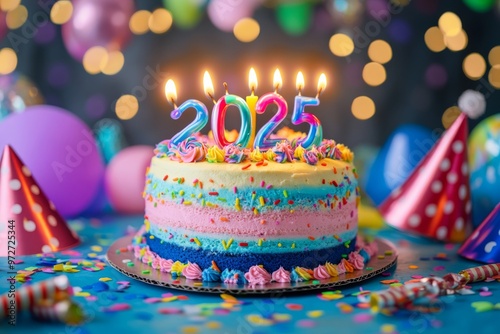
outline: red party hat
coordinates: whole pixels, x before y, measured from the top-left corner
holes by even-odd
[[[404,183],[389,196],[379,207],[382,215],[388,224],[403,231],[436,239],[446,242],[463,242],[472,230],[469,173],[467,153],[467,138],[468,132],[467,117],[478,117],[485,108],[484,96],[474,91],[467,91],[459,98],[459,105],[462,113],[423,159]]]
[[[29,169],[20,159],[8,144],[4,149],[0,165],[0,244],[6,245],[0,249],[0,256],[17,255],[15,256],[54,252],[77,245],[81,241],[69,228],[66,222],[56,210],[53,203],[48,199],[33,177]],[[15,254],[13,248],[15,243]]]
[[[458,254],[468,259],[488,263],[495,263],[500,262],[500,202],[483,222],[477,228],[459,249]]]

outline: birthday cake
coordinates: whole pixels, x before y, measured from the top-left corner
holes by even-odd
[[[135,256],[156,269],[185,279],[242,284],[265,284],[272,281],[281,282],[304,281],[314,279],[324,279],[361,269],[375,252],[374,246],[357,240],[357,210],[359,196],[356,170],[352,162],[353,154],[347,147],[332,140],[323,140],[320,145],[305,149],[298,145],[296,139],[282,140],[266,151],[245,148],[232,144],[220,148],[204,136],[194,136],[174,145],[168,140],[158,144],[146,175],[145,198],[145,223],[134,242]]]

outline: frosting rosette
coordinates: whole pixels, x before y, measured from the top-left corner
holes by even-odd
[[[341,153],[341,159],[347,162],[352,162],[354,158],[354,153],[346,146],[342,144],[337,144],[336,147]]]
[[[259,284],[260,285],[264,285],[270,282],[272,278],[271,274],[270,274],[263,268],[259,266],[255,265],[255,266],[250,267],[249,271],[244,275],[246,279],[250,284],[255,285]]]
[[[364,258],[357,252],[351,252],[348,257],[348,261],[353,265],[356,270],[362,270],[364,267]]]
[[[204,161],[206,154],[206,149],[205,145],[194,137],[189,137],[183,141],[174,149],[171,150],[175,152],[175,157],[172,155],[171,159],[189,163],[194,162]]]
[[[326,279],[331,277],[328,271],[325,266],[321,265],[318,265],[318,267],[314,268],[313,273],[314,278],[319,279]]]
[[[284,140],[275,144],[275,145],[272,149],[275,155],[274,160],[279,163],[290,162],[294,161],[294,151],[292,147],[288,141]]]
[[[345,271],[349,273],[353,272],[354,271],[354,267],[349,261],[344,258],[341,260],[341,264],[344,265]]]
[[[170,259],[165,259],[161,258],[159,263],[160,269],[161,272],[165,272],[167,273],[171,272],[171,269],[174,262]]]
[[[208,282],[216,282],[220,281],[221,277],[221,273],[218,271],[212,268],[207,268],[203,270],[202,275],[202,280]]]
[[[313,149],[305,151],[303,157],[306,163],[310,165],[315,165],[317,164],[319,160],[317,152],[317,150]]]
[[[154,153],[157,157],[161,158],[162,157],[168,156],[170,151],[170,140],[168,139],[169,140],[164,140],[157,144],[155,150],[154,148]]]
[[[245,152],[243,151],[239,145],[230,144],[224,147],[224,160],[228,163],[239,163],[246,158]]]
[[[184,267],[182,271],[182,275],[188,279],[193,280],[197,280],[202,278],[202,271],[200,267],[195,263],[188,262],[188,264]]]
[[[224,150],[221,149],[217,146],[212,146],[207,149],[206,158],[208,162],[213,163],[219,163],[224,162],[225,154]]]
[[[280,265],[280,268],[273,272],[271,276],[272,276],[272,281],[282,283],[287,283],[291,282],[291,279],[290,272],[289,272],[282,267]]]
[[[252,152],[249,153],[249,157],[252,162],[258,162],[266,160],[264,155],[260,150],[259,148],[256,148],[250,151]]]

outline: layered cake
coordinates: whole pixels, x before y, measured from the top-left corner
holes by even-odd
[[[353,154],[347,147],[325,139],[320,146],[304,149],[293,140],[282,140],[269,150],[247,149],[232,144],[220,148],[204,136],[189,137],[175,146],[166,140],[158,145],[146,175],[145,198],[145,223],[135,242],[135,255],[156,269],[189,279],[235,283],[265,284],[272,281],[285,282],[327,278],[362,268],[374,251],[371,247],[357,241],[357,208],[359,201],[356,170],[352,162]]]

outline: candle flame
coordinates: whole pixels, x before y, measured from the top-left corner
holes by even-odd
[[[323,73],[322,73],[319,78],[318,82],[317,91],[318,91],[317,96],[318,98],[321,93],[326,87],[326,75]]]
[[[258,84],[256,73],[253,67],[252,67],[249,72],[249,88],[253,94],[257,88]]]
[[[175,84],[173,80],[169,79],[166,83],[165,88],[165,94],[168,101],[170,103],[175,106],[175,105],[177,98],[177,93]]]
[[[274,73],[273,85],[275,88],[275,92],[279,90],[282,86],[282,80],[281,75],[279,69],[276,69]]]
[[[304,77],[301,71],[299,71],[296,78],[296,88],[298,91],[300,96],[300,94],[305,85]]]
[[[204,91],[207,97],[213,101],[215,102],[214,97],[213,99],[214,93],[214,87],[212,81],[212,80],[208,71],[205,71],[203,80],[204,86]]]

